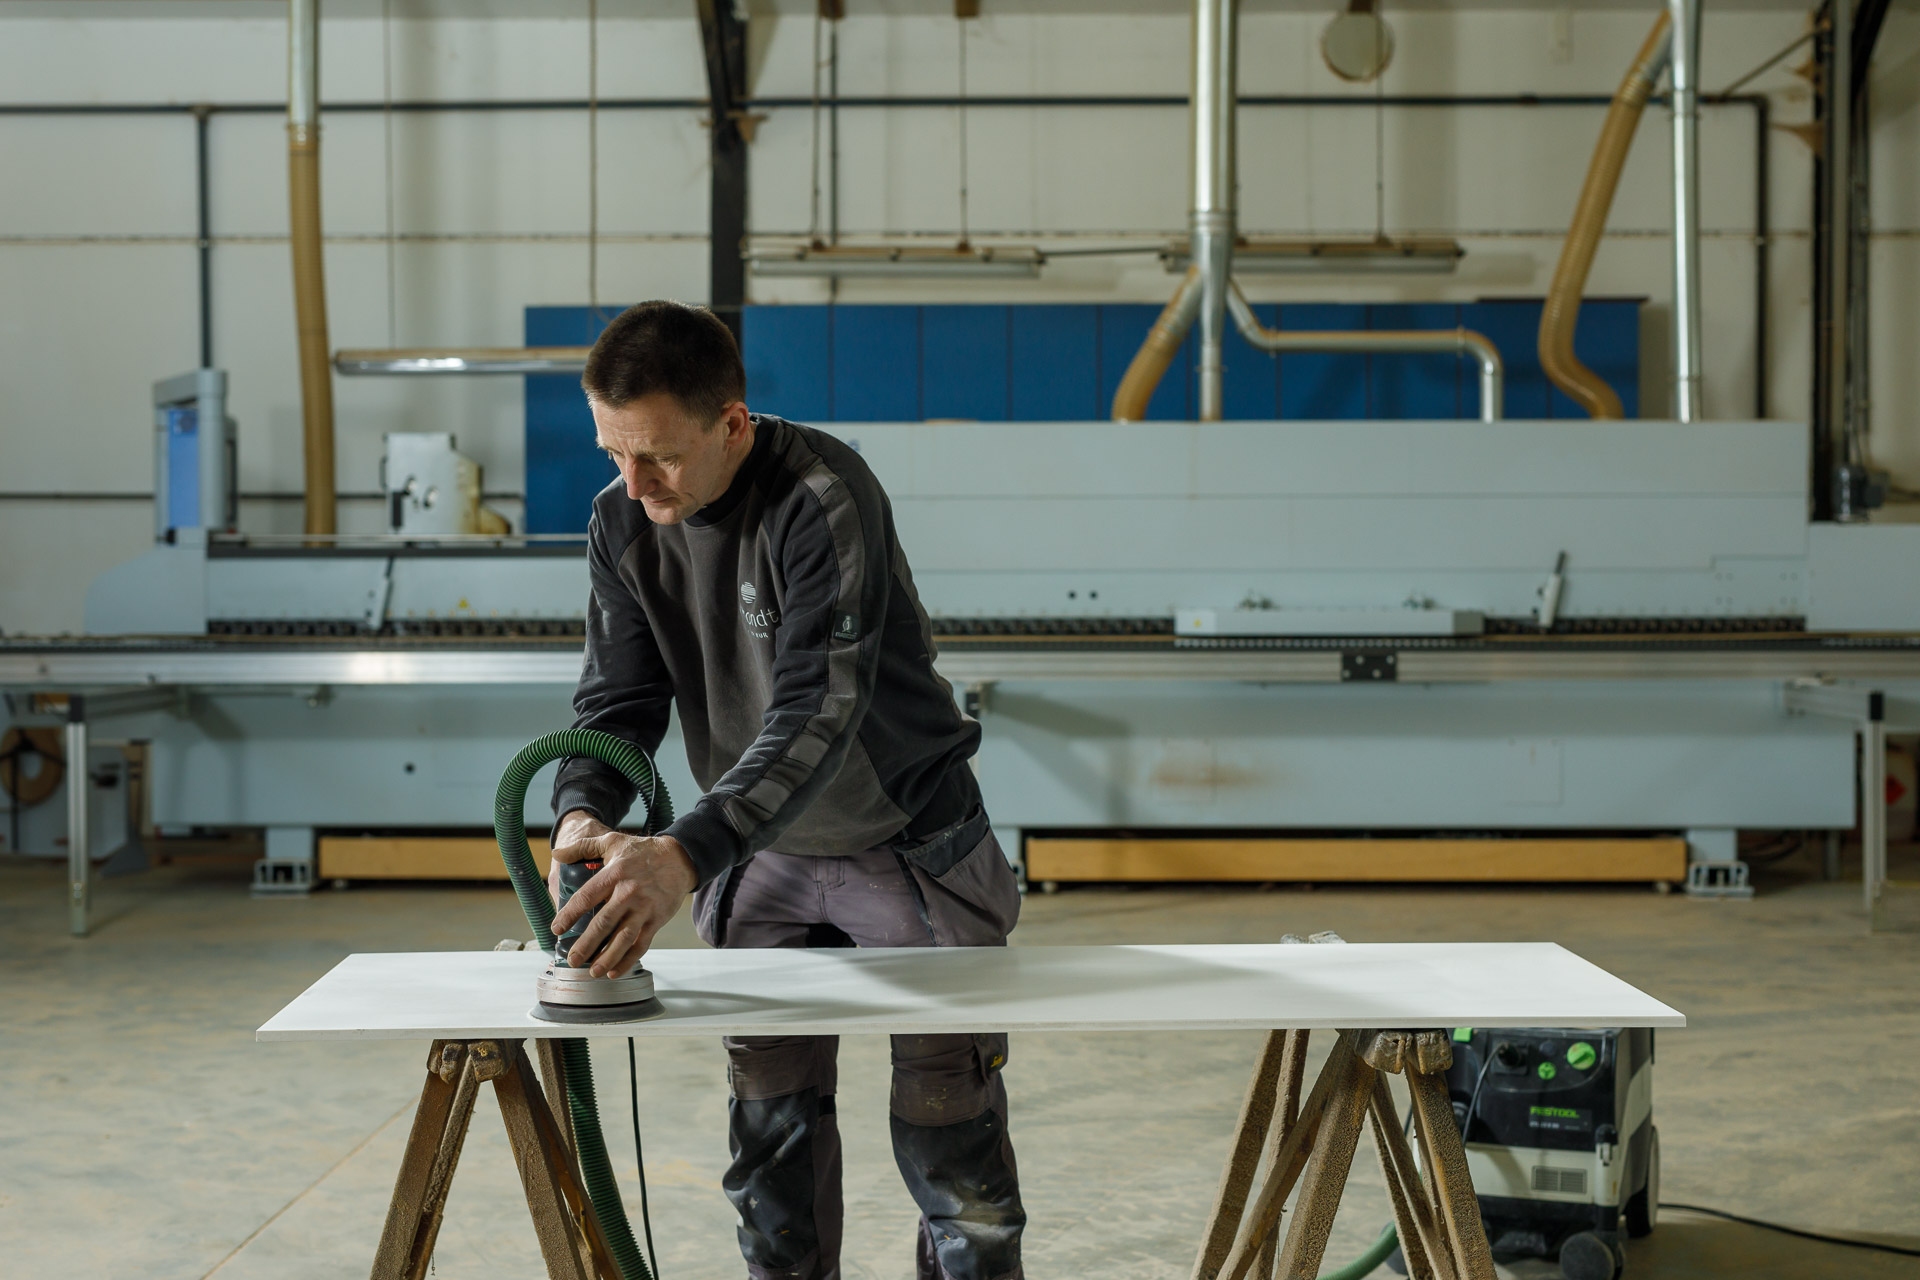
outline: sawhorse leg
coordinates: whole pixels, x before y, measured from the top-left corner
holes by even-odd
[[[446,1199],[482,1082],[492,1081],[551,1280],[621,1280],[587,1196],[565,1123],[556,1118],[550,1096],[564,1105],[558,1048],[542,1040],[540,1050],[548,1092],[543,1093],[521,1040],[435,1041],[428,1055],[427,1075],[372,1268],[372,1280],[418,1280],[426,1274],[444,1213]]]
[[[1394,1207],[1396,1226],[1412,1280],[1494,1280],[1493,1264],[1444,1080],[1452,1050],[1444,1032],[1342,1031],[1304,1103],[1299,1101],[1308,1032],[1271,1032],[1254,1076],[1222,1185],[1194,1268],[1193,1280],[1312,1280],[1317,1275],[1363,1125],[1370,1120]],[[1409,1080],[1420,1161],[1417,1167],[1400,1126],[1384,1074],[1405,1074]],[[1277,1230],[1288,1198],[1299,1188],[1284,1236]],[[1263,1171],[1258,1194],[1252,1192],[1256,1173]]]

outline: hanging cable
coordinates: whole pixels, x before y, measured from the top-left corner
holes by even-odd
[[[382,0],[382,48],[385,191],[385,232],[388,339],[389,350],[397,347],[396,254],[393,124],[393,96],[391,62],[391,0]]]
[[[597,130],[598,118],[597,49],[597,16],[598,0],[588,0],[588,237],[588,292],[590,313],[594,320],[604,325],[605,319],[599,304],[598,287],[598,168]]]
[[[969,245],[968,192],[967,72],[967,33],[966,19],[956,19],[958,31],[958,98],[959,220],[959,243],[963,249]]]
[[[1377,17],[1373,25],[1375,104],[1375,172],[1376,240],[1385,242],[1384,215],[1384,132],[1383,57],[1384,25]]]
[[[821,182],[820,180],[822,46],[824,22],[818,5],[816,4],[813,27],[813,47],[811,111],[810,190],[809,245],[821,246],[820,229]]]

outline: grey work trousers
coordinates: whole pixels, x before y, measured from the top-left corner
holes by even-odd
[[[874,947],[1003,945],[1020,909],[1017,884],[997,841],[990,833],[957,861],[941,857],[937,875],[908,855],[882,849],[845,857],[811,857],[762,852],[696,894],[695,917],[702,939],[721,947]],[[917,1257],[918,1280],[1021,1280],[1020,1239],[1025,1222],[1007,1121],[1007,1096],[1000,1072],[1009,1051],[1005,1034],[892,1036],[891,1128],[897,1166],[921,1211]],[[837,1036],[728,1037],[731,1165],[722,1183],[739,1216],[739,1242],[751,1280],[839,1280],[842,1230],[841,1149],[836,1116]]]

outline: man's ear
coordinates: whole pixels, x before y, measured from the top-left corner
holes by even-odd
[[[744,437],[750,426],[749,412],[744,402],[735,401],[725,410],[722,420],[728,435],[729,444],[736,443]]]

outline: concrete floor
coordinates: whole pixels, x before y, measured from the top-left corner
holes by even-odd
[[[358,886],[301,900],[249,900],[243,866],[172,867],[100,884],[95,935],[68,939],[58,869],[13,859],[0,870],[0,1274],[291,1280],[366,1274],[420,1080],[423,1044],[255,1045],[251,1030],[349,951],[478,948],[527,932],[505,887]],[[1692,1026],[1659,1037],[1655,1112],[1663,1134],[1666,1199],[1709,1204],[1802,1227],[1920,1246],[1920,935],[1866,935],[1855,883],[1821,884],[1809,863],[1768,868],[1754,902],[1703,902],[1627,888],[1074,889],[1028,899],[1018,943],[1257,941],[1330,928],[1351,940],[1556,939],[1688,1013]],[[1085,1034],[1016,1037],[1008,1075],[1028,1206],[1030,1274],[1171,1280],[1186,1277],[1258,1040],[1247,1034],[1130,1037]],[[666,1280],[740,1276],[729,1208],[717,1188],[725,1156],[723,1059],[717,1044],[668,1040],[644,1048],[640,1086],[655,1230]],[[909,1278],[913,1216],[886,1143],[886,1042],[867,1036],[843,1042],[841,1099],[848,1168],[847,1275]],[[1916,1260],[1829,1246],[1677,1212],[1629,1250],[1631,1276],[1888,1277],[1920,1274]],[[483,1098],[451,1198],[432,1274],[451,1279],[542,1274],[534,1238],[493,1106]],[[1370,1143],[1364,1141],[1329,1258],[1352,1257],[1390,1216]],[[636,1220],[624,1053],[602,1041],[595,1054],[609,1142]],[[662,945],[696,946],[683,914]],[[1552,1267],[1527,1263],[1510,1274],[1550,1277]]]

